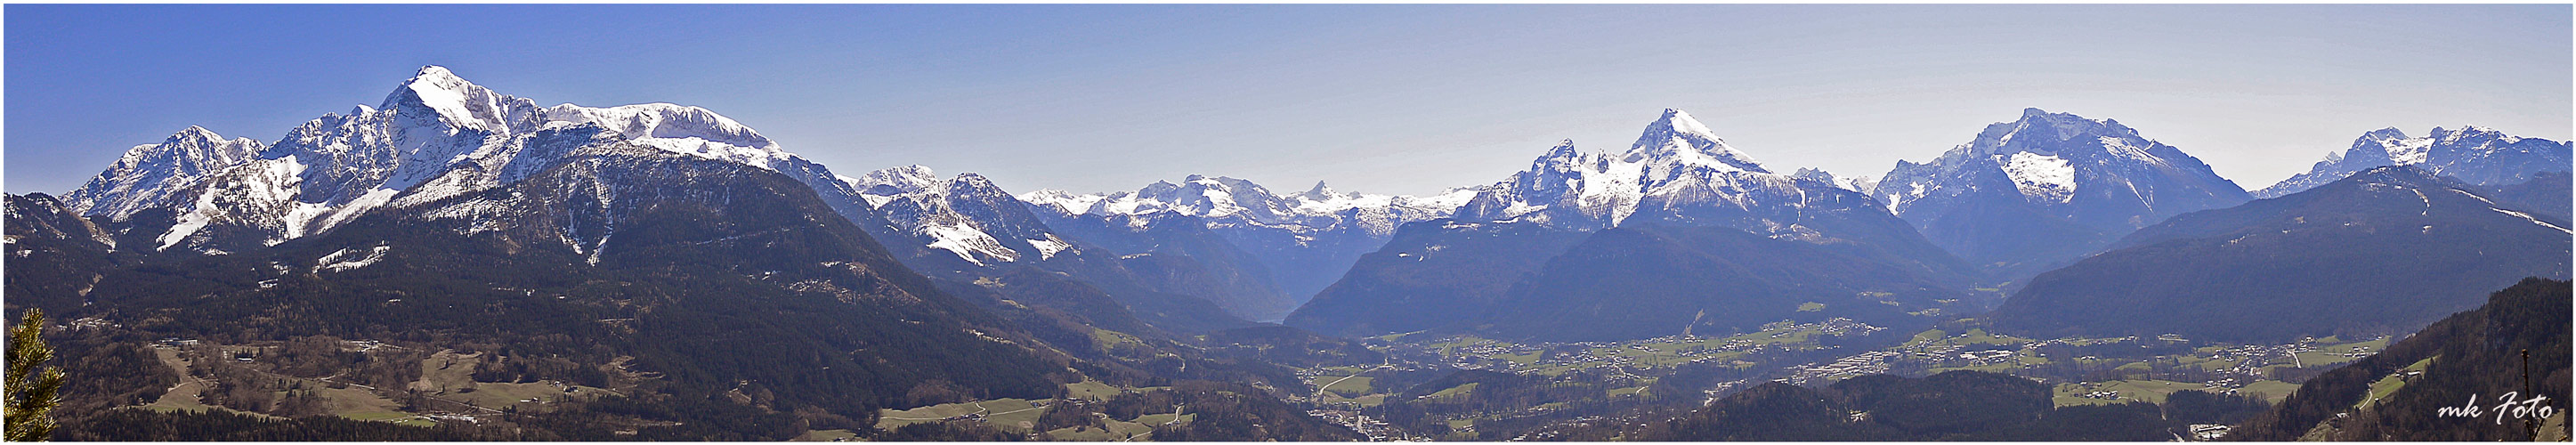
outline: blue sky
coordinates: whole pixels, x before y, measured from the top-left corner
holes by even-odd
[[[1500,180],[1562,138],[1590,150],[1622,151],[1663,107],[1688,109],[1734,145],[1778,171],[1817,166],[1841,174],[1883,174],[1897,159],[1926,160],[2030,106],[2120,121],[2196,156],[2250,190],[2290,176],[2369,129],[2394,126],[2418,136],[2434,126],[2484,125],[2522,136],[2567,140],[2571,132],[2570,5],[2150,5],[2146,6],[1944,5],[1269,5],[18,5],[5,8],[4,159],[8,192],[60,192],[76,187],[134,144],[154,143],[189,124],[269,142],[320,114],[375,104],[421,65],[438,64],[487,87],[547,104],[679,103],[713,108],[846,175],[908,163],[986,175],[1010,190],[1121,191],[1194,173],[1245,178],[1288,192],[1325,179],[1341,190],[1421,194]]]

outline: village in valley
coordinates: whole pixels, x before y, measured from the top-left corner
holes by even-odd
[[[2365,339],[2309,338],[2290,343],[2245,345],[2196,341],[2176,335],[2087,338],[2032,339],[1993,334],[1977,328],[1921,331],[1893,346],[1869,349],[1855,344],[1888,337],[1883,327],[1837,318],[1815,322],[1775,321],[1754,332],[1725,335],[1679,335],[1617,342],[1517,342],[1463,335],[1398,334],[1364,339],[1363,344],[1387,357],[1381,362],[1302,368],[1299,374],[1317,389],[1312,395],[1289,398],[1315,414],[1360,431],[1374,440],[1504,439],[1473,434],[1479,423],[1543,418],[1566,423],[1613,414],[1621,408],[1654,405],[1700,406],[1769,381],[1816,387],[1862,375],[1885,374],[1918,377],[1960,369],[2015,375],[2050,385],[2057,406],[2138,402],[2162,403],[2167,395],[2184,390],[2259,397],[2276,402],[2298,388],[2297,382],[2337,365],[2374,354],[2394,340],[2385,336]],[[1545,400],[1505,409],[1480,404],[1473,410],[1432,414],[1448,426],[1441,435],[1412,432],[1377,415],[1390,400],[1432,402],[1497,389],[1469,383],[1447,388],[1420,387],[1438,376],[1466,369],[1545,378],[1549,385],[1588,384],[1602,389],[1600,397],[1583,400]],[[2213,425],[2193,432],[2203,439],[2222,436],[2225,427]],[[1682,387],[1696,394],[1658,394]],[[1657,385],[1668,378],[1690,383]]]

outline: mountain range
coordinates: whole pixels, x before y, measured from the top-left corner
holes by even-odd
[[[73,211],[119,223],[160,218],[143,214],[167,210],[171,225],[152,238],[160,251],[177,247],[210,254],[270,245],[326,231],[372,209],[391,204],[399,194],[414,204],[514,183],[546,167],[586,141],[569,139],[560,131],[540,141],[539,132],[588,125],[611,138],[675,153],[780,172],[813,188],[846,217],[868,224],[851,188],[825,168],[789,153],[749,128],[703,108],[658,103],[596,108],[567,104],[541,108],[532,100],[504,95],[466,81],[443,67],[429,66],[406,80],[377,107],[358,106],[347,114],[328,114],[300,125],[272,144],[240,139],[227,140],[195,126],[157,145],[139,146],[80,189],[62,197]]]
[[[483,358],[469,373],[512,372],[518,379],[581,382],[619,395],[504,422],[540,426],[560,416],[601,416],[652,425],[616,437],[604,431],[537,428],[530,438],[769,438],[788,423],[863,430],[879,409],[996,398],[1052,398],[1086,377],[1139,386],[1170,376],[1298,386],[1286,373],[1262,364],[1206,363],[1195,349],[1176,349],[1165,331],[1248,326],[1196,296],[1151,292],[1150,284],[1124,280],[1114,255],[1102,260],[1069,246],[1050,254],[1029,241],[1052,241],[1025,205],[971,175],[907,191],[840,175],[783,151],[748,128],[703,109],[662,104],[593,108],[568,105],[545,108],[465,82],[443,68],[428,67],[399,85],[382,106],[310,121],[269,145],[191,128],[160,144],[139,146],[86,187],[61,200],[41,194],[9,197],[11,275],[11,306],[46,308],[64,316],[116,319],[157,336],[243,342],[337,337],[392,341]],[[1033,259],[1104,282],[1097,287],[1056,272],[1001,268],[925,275],[922,260],[996,263],[990,244],[944,249],[941,222],[1002,234]],[[287,410],[274,400],[206,397],[205,401],[252,412]],[[696,407],[685,413],[620,411],[618,403],[674,403]],[[330,375],[290,375],[278,385]],[[374,390],[358,398],[408,396]],[[403,388],[402,381],[377,381],[378,388]],[[1102,335],[1131,339],[1104,345]]]
[[[496,362],[563,363],[526,378],[586,382],[645,400],[677,401],[748,414],[770,410],[867,419],[879,407],[931,403],[965,397],[1043,397],[1062,391],[1055,382],[1068,378],[1062,354],[1041,347],[1019,328],[935,287],[897,262],[870,236],[833,212],[806,186],[774,171],[682,154],[626,141],[594,125],[537,130],[511,146],[548,151],[549,165],[522,170],[507,185],[471,191],[421,188],[395,194],[374,210],[333,224],[330,230],[241,251],[192,255],[108,247],[56,227],[55,245],[86,249],[80,258],[108,258],[110,265],[86,271],[96,286],[13,294],[12,303],[43,307],[71,316],[113,317],[162,336],[228,341],[319,336],[419,341],[472,351],[470,344],[510,345],[480,352]],[[644,437],[744,437],[743,425],[707,424],[645,430]],[[11,200],[12,212],[69,214],[40,195]],[[722,402],[725,391],[745,388],[777,397],[743,403]],[[934,370],[962,367],[986,371],[950,377]],[[459,168],[427,184],[484,172]],[[265,410],[263,402],[239,401],[235,409]]]
[[[2172,216],[2242,203],[2252,197],[2190,156],[2117,122],[2031,109],[1924,164],[1905,162],[1879,178],[1842,178],[1812,168],[1777,174],[1682,110],[1666,110],[1622,153],[1587,152],[1562,142],[1504,181],[1423,197],[1344,193],[1320,183],[1302,193],[1279,194],[1246,180],[1196,175],[1127,192],[1079,194],[1049,189],[1012,195],[972,172],[943,179],[919,165],[844,176],[796,156],[750,128],[702,108],[657,103],[601,108],[565,104],[550,107],[485,89],[438,67],[426,67],[378,105],[309,121],[273,144],[189,128],[156,145],[138,146],[59,205],[99,221],[100,239],[143,237],[158,250],[220,254],[257,249],[329,230],[379,206],[407,207],[516,183],[576,149],[608,139],[787,174],[886,246],[905,265],[955,290],[1015,301],[1117,301],[1141,325],[1130,330],[1203,332],[1274,320],[1331,333],[1358,334],[1475,326],[1549,338],[1529,325],[1583,326],[1598,319],[1522,316],[1572,300],[1658,315],[1693,313],[1689,329],[1744,329],[1773,311],[1720,310],[1726,323],[1702,326],[1709,308],[1742,304],[1742,297],[1684,289],[1609,293],[1678,305],[1564,298],[1568,289],[1625,289],[1620,273],[1711,258],[1734,264],[1814,264],[1808,269],[1743,275],[1702,284],[1825,305],[1828,315],[1871,306],[1808,300],[1872,301],[1924,317],[1969,313],[2001,303],[2001,292],[1977,290],[1998,283],[2017,291],[2035,274],[2113,249],[2113,240]],[[2534,181],[2568,145],[2474,128],[2414,139],[2386,129],[2366,133],[2347,154],[2269,189],[2282,190],[2360,165],[2408,163],[2516,186],[2481,190],[2507,202],[2551,199],[2556,190]],[[616,228],[600,227],[562,237],[595,256]],[[1786,243],[1742,243],[1697,227],[1720,227]],[[1876,270],[1867,277],[1905,277],[1858,286],[1841,270]],[[472,211],[448,210],[426,217],[474,219]],[[2565,211],[2516,204],[2544,217]]]
[[[1147,231],[1173,214],[1190,218],[1245,253],[1268,274],[1265,281],[1281,290],[1287,298],[1244,304],[1248,319],[1275,321],[1341,276],[1362,253],[1372,251],[1389,239],[1400,224],[1448,216],[1473,193],[1464,189],[1424,198],[1339,192],[1320,182],[1306,192],[1280,195],[1247,180],[1191,175],[1179,183],[1159,181],[1132,192],[1076,194],[1055,190],[1040,190],[1019,195],[1052,224],[1103,227],[1129,227],[1131,232]]]
[[[870,172],[846,181],[861,189],[860,197],[889,223],[873,236],[898,241],[899,255],[913,269],[940,281],[983,288],[1015,301],[1063,300],[1067,292],[1095,294],[1127,307],[1143,321],[1164,331],[1195,332],[1249,326],[1243,319],[1286,298],[1251,272],[1226,268],[1237,263],[1206,263],[1185,255],[1153,255],[1143,252],[1122,252],[1057,234],[1032,208],[979,175],[965,173],[942,181],[927,167],[907,166]],[[1021,268],[1045,273],[1016,273]]]
[[[2412,138],[2395,129],[2372,130],[2307,172],[2250,193],[2194,157],[2116,121],[2029,109],[1932,158],[1868,178],[1765,165],[1683,110],[1663,109],[1623,150],[1587,150],[1563,140],[1497,181],[1420,196],[1349,193],[1322,184],[1287,194],[1233,177],[1196,175],[1121,192],[1006,191],[984,176],[909,165],[845,175],[795,154],[746,125],[703,108],[670,104],[538,106],[429,65],[377,102],[312,119],[267,142],[191,127],[131,149],[75,191],[6,197],[9,308],[42,308],[106,343],[166,339],[158,349],[81,350],[135,368],[142,400],[83,400],[84,406],[132,406],[205,378],[204,405],[260,414],[300,414],[319,386],[399,412],[537,385],[602,390],[562,405],[492,413],[511,439],[787,439],[816,430],[883,431],[891,438],[1016,437],[989,430],[891,429],[906,416],[1007,399],[1029,404],[1031,437],[1122,431],[1102,438],[1349,439],[1370,427],[1299,417],[1299,408],[1337,406],[1323,389],[1405,365],[1393,338],[1538,344],[1529,360],[1602,353],[1582,344],[1730,336],[1805,324],[1857,327],[1851,344],[1967,326],[2029,338],[2160,336],[2254,344],[2465,329],[2493,290],[2529,278],[2570,278],[2570,144],[2471,127]],[[1669,413],[1671,422],[1559,429],[1577,437],[1793,439],[2153,439],[2181,422],[2145,406],[2050,408],[2043,385],[1992,373],[1857,377],[1817,389],[1770,383],[1756,369],[1693,361],[1708,382],[1744,378],[1738,396]],[[1617,366],[1618,374],[1573,376],[1636,400],[1683,400]],[[2339,438],[2394,428],[2385,415],[2334,423]],[[2303,410],[2264,418],[2281,432],[2319,423]],[[133,417],[92,415],[85,438]],[[1823,353],[1818,350],[1746,352],[1754,361]],[[2339,403],[2350,394],[2322,386],[2311,398]],[[1410,368],[1388,383],[1437,380]],[[1546,388],[1488,392],[1538,398]],[[1434,398],[1460,384],[1396,398]],[[1943,405],[1983,411],[1934,416]],[[332,364],[273,367],[274,359]]]
[[[2465,126],[2458,129],[2434,128],[2426,136],[2412,137],[2393,127],[2370,131],[2356,138],[2349,149],[2329,155],[2306,172],[2253,192],[2254,196],[2265,198],[2278,197],[2315,187],[2376,167],[2399,165],[2415,166],[2436,175],[2448,176],[2473,185],[2492,187],[2528,182],[2545,172],[2564,172],[2570,168],[2570,143],[2543,139],[2514,137],[2485,127]]]

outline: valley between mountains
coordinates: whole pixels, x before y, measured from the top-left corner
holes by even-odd
[[[189,128],[131,150],[77,190],[6,196],[5,298],[11,317],[37,308],[68,375],[56,440],[871,440],[875,441],[1850,440],[2568,440],[2572,145],[2475,127],[2367,131],[2302,175],[2250,191],[2186,152],[2118,122],[2032,108],[1962,136],[1956,147],[1890,147],[1902,159],[1881,174],[1767,166],[1682,109],[1650,114],[1636,140],[1531,147],[1528,168],[1425,197],[1269,187],[1236,178],[1194,175],[1109,193],[1002,189],[987,177],[890,162],[837,171],[710,109],[672,104],[542,106],[429,65],[376,103],[317,117],[270,141]],[[2435,408],[2511,392],[2549,397],[2527,423],[2438,416]]]

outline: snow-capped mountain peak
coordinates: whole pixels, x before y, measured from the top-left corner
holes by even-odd
[[[2384,127],[2384,128],[2373,130],[2366,132],[2356,140],[2356,144],[2366,141],[2379,141],[2383,143],[2393,141],[2407,139],[2408,137],[2401,129],[2394,127]]]
[[[1057,213],[1070,215],[1081,214],[1092,214],[1094,205],[1108,198],[1103,194],[1080,194],[1054,189],[1040,189],[1019,195],[1018,198],[1035,206]]]
[[[1703,166],[1724,170],[1740,170],[1761,173],[1770,173],[1751,157],[1730,147],[1710,129],[1681,109],[1665,109],[1661,117],[1649,125],[1620,161],[1630,163],[1639,163],[1653,160],[1668,164]]]
[[[635,104],[601,108],[585,107],[567,103],[544,109],[547,125],[595,124],[631,139],[637,143],[683,154],[776,170],[774,165],[793,156],[781,150],[777,144],[749,127],[705,108],[664,103]]]
[[[1813,168],[1799,168],[1791,176],[1799,179],[1817,181],[1832,185],[1838,188],[1864,193],[1868,193],[1875,185],[1875,179],[1868,177],[1840,177],[1824,170]]]
[[[1561,173],[1596,168],[1609,161],[1608,156],[1596,153],[1589,154],[1579,151],[1572,139],[1565,139],[1552,146],[1549,150],[1533,160],[1528,172],[1554,172]]]
[[[962,173],[943,181],[928,167],[913,165],[876,170],[851,179],[863,198],[897,228],[926,248],[947,251],[965,261],[982,266],[1000,262],[1041,261],[1075,250],[1070,243],[1056,235],[1027,210],[1029,205],[1008,194],[982,175]]]
[[[1969,143],[1956,147],[1931,163],[1918,164],[1901,162],[1873,192],[1903,215],[1914,200],[1933,195],[1953,196],[1974,191],[1976,181],[1964,178],[1982,175],[1959,172],[1993,169],[2001,181],[2010,182],[2024,199],[2035,204],[2062,205],[2073,201],[2090,183],[2108,187],[2127,187],[2121,178],[2142,174],[2202,176],[2193,182],[2216,177],[2193,172],[2207,168],[2186,154],[2141,136],[2136,130],[2111,119],[2089,119],[2069,113],[2054,113],[2028,107],[2016,121],[1990,124]],[[2204,183],[2224,196],[2232,194],[2227,187]],[[2137,196],[2136,200],[2151,208],[2156,200]],[[2111,192],[2135,195],[2146,190],[2130,192],[2123,188]],[[1935,179],[1944,175],[1953,179]]]
[[[165,143],[190,142],[200,144],[212,143],[225,140],[218,134],[200,126],[192,125],[177,132],[165,139]]]
[[[2112,118],[2086,118],[2069,113],[2049,113],[2038,108],[2022,108],[2022,117],[2008,123],[1992,123],[1973,140],[1919,167],[1933,167],[1937,170],[1985,170],[1989,164],[2016,188],[2027,202],[2061,207],[2089,188],[2115,188],[2111,195],[2124,195],[2116,201],[2133,201],[2155,214],[2156,198],[2147,198],[2151,190],[2128,190],[2130,177],[2155,174],[2164,177],[2190,177],[2190,188],[2207,188],[2225,199],[2237,194],[2232,185],[2225,185],[2198,160],[2138,133]],[[1923,193],[1968,193],[1974,181],[1934,180],[1899,164],[1899,172],[1891,172],[1875,193],[1902,212]],[[2119,221],[2126,226],[2137,226],[2147,221]]]
[[[2467,125],[2456,129],[2434,128],[2429,136],[2438,143],[2457,143],[2461,141],[2493,139],[2505,144],[2520,142],[2521,138],[2508,135],[2488,127]]]
[[[448,132],[466,129],[502,134],[524,131],[541,119],[541,112],[531,101],[497,93],[459,77],[444,67],[432,65],[422,68],[385,99],[379,109],[392,109],[415,106],[431,111],[451,127]]]
[[[264,143],[248,138],[224,139],[221,135],[198,126],[191,126],[173,134],[158,144],[137,145],[129,149],[112,165],[78,189],[67,194],[64,201],[74,212],[120,220],[142,210],[164,206],[209,175],[253,159],[267,147]]]
[[[2393,127],[2368,131],[2356,138],[2348,150],[2329,155],[2313,165],[2310,172],[2299,174],[2253,193],[2258,197],[2279,197],[2316,187],[2376,167],[2398,165],[2417,166],[2438,175],[2452,177],[2475,185],[2496,186],[2527,181],[2539,172],[2568,170],[2571,144],[2544,139],[2516,137],[2487,127],[2470,125],[2455,128],[2435,127],[2426,136],[2412,137]]]
[[[1972,139],[1923,164],[1901,161],[1870,190],[1899,216],[1913,223],[1933,242],[1973,263],[2007,268],[2040,267],[2109,242],[2112,234],[2123,233],[2189,211],[2230,206],[2250,199],[2240,187],[2214,173],[2206,164],[2174,147],[2159,143],[2112,119],[2094,119],[2028,107],[2013,121],[1989,124]],[[1976,227],[2008,227],[1990,231]]]
[[[1313,187],[1298,196],[1311,200],[1325,200],[1340,196],[1323,181],[1318,181]]]
[[[1259,185],[1246,180],[1221,176],[1213,177],[1193,174],[1178,183],[1158,181],[1135,192],[1110,194],[1099,204],[1099,211],[1108,214],[1142,214],[1164,211],[1209,218],[1220,218],[1239,215],[1253,221],[1278,222],[1289,206],[1281,198]]]
[[[1688,224],[1697,218],[1676,213],[1709,206],[1742,209],[1770,204],[1795,205],[1800,199],[1753,198],[1758,195],[1802,196],[1791,176],[1773,173],[1742,152],[1734,149],[1685,111],[1667,108],[1658,119],[1648,124],[1630,149],[1616,156],[1578,151],[1570,141],[1561,142],[1533,161],[1531,167],[1502,182],[1484,188],[1481,193],[1461,207],[1456,217],[1469,220],[1524,221],[1582,230],[1615,227],[1638,212],[1652,212],[1655,218]]]
[[[943,192],[942,185],[934,171],[926,166],[916,165],[909,165],[872,171],[851,179],[853,185],[865,193],[878,195],[932,192]]]
[[[979,174],[969,172],[958,174],[939,186],[940,191],[947,193],[969,197],[994,197],[1004,199],[1017,200],[1008,194],[1001,191],[1000,187],[987,178]]]
[[[208,161],[212,164],[226,164],[230,161],[236,162],[250,155],[255,155],[256,151],[245,153],[227,145],[234,142],[247,141],[257,144],[255,140],[247,138],[226,139],[221,135],[200,126],[193,125],[172,134],[156,145],[141,145],[133,148],[120,158],[119,164],[141,162],[158,157],[178,157],[182,161]],[[209,162],[191,162],[192,165],[182,166],[203,170]]]
[[[2036,108],[2026,108],[2020,118],[2013,122],[1990,124],[1971,145],[1974,151],[1987,154],[2008,154],[2015,151],[2032,150],[2049,150],[2048,146],[2081,138],[2112,138],[2133,145],[2143,145],[2151,143],[2140,136],[2137,131],[2111,119],[2093,120],[2069,113],[2052,113]]]
[[[1401,225],[1448,217],[1478,193],[1478,188],[1455,188],[1433,196],[1381,195],[1338,190],[1320,181],[1304,191],[1278,195],[1249,180],[1192,175],[1179,182],[1158,181],[1134,191],[1080,194],[1056,190],[1037,190],[1018,195],[1034,215],[1091,241],[1129,239],[1132,248],[1149,245],[1189,246],[1185,240],[1206,234],[1254,256],[1246,259],[1268,270],[1266,280],[1274,280],[1291,295],[1309,295],[1335,282],[1361,255],[1385,245]],[[1166,230],[1172,222],[1198,227],[1180,230]],[[1210,252],[1205,261],[1229,257]],[[1292,301],[1277,307],[1282,311],[1295,305]]]
[[[2427,149],[2434,143],[2452,133],[2436,126],[2434,133],[2441,136],[2418,138],[2410,137],[2403,132],[2392,127],[2366,133],[2355,140],[2352,148],[2366,152],[2363,158],[2376,165],[2404,165],[2422,162],[2429,153]]]

